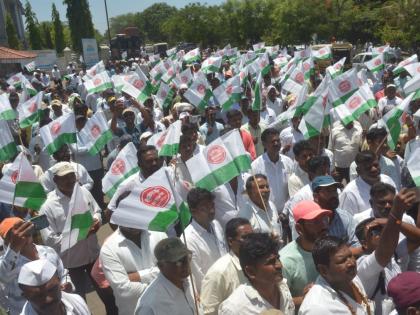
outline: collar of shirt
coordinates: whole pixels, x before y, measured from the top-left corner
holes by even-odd
[[[277,162],[273,162],[269,157],[266,151],[262,156],[262,157],[264,161],[265,162],[273,164],[275,166],[279,166],[279,164],[282,164],[282,158],[280,152],[279,155],[279,160],[278,158]]]
[[[237,270],[240,271],[242,270],[239,259],[232,251],[229,251],[229,254],[231,258],[232,263]]]
[[[205,234],[210,234],[214,236],[215,236],[215,231],[214,224],[212,221],[210,224],[210,231],[207,230],[201,226],[198,222],[193,219],[192,220],[191,224],[194,228],[200,235]]]
[[[55,188],[55,193],[59,199],[63,199],[68,202],[70,202],[70,199],[72,199],[62,193],[58,188]]]
[[[161,273],[160,272],[156,280],[160,279],[159,280],[166,289],[168,294],[172,299],[176,299],[176,293],[184,294],[184,295],[188,292],[190,284],[188,280],[188,278],[183,281],[183,284],[184,290],[181,290],[170,281]]]

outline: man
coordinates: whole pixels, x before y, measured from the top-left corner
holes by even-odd
[[[65,267],[69,269],[69,273],[76,288],[76,292],[83,297],[85,297],[87,286],[87,277],[90,276],[90,271],[99,254],[99,247],[96,233],[99,229],[101,225],[101,210],[92,196],[89,191],[81,186],[82,198],[90,211],[93,218],[93,222],[90,228],[87,238],[79,241],[71,248],[61,253],[61,244],[63,237],[62,233],[64,229],[67,217],[72,209],[69,208],[74,186],[77,185],[75,171],[69,162],[63,162],[55,170],[53,179],[56,185],[56,189],[49,193],[39,212],[46,215],[50,226],[40,231],[44,244],[52,247],[59,253],[63,261]]]
[[[266,129],[267,126],[262,122],[260,120],[260,112],[259,110],[255,111],[251,108],[248,108],[247,112],[248,122],[240,128],[247,131],[251,134],[255,148],[256,154],[256,158],[264,153],[264,149],[261,140],[261,136],[262,132]]]
[[[156,267],[154,267],[156,262],[153,251],[158,242],[166,238],[166,234],[162,233],[119,226],[119,228],[106,240],[101,249],[99,258],[101,263],[104,274],[110,285],[114,293],[115,299],[119,314],[125,314],[129,315],[134,313],[135,307],[137,302],[148,285],[156,278],[158,271]]]
[[[190,265],[191,257],[191,253],[183,243],[177,238],[168,238],[159,242],[156,246],[154,252],[160,272],[155,280],[149,286],[138,301],[135,312],[136,315],[166,314],[177,315],[192,315],[197,314],[197,308],[200,313],[200,307],[191,283],[188,278],[191,273]]]
[[[108,210],[115,211],[116,207],[116,202],[121,195],[125,192],[129,192],[137,185],[141,183],[160,168],[163,164],[163,160],[158,156],[158,153],[155,147],[150,145],[142,146],[137,150],[137,157],[138,161],[137,163],[141,171],[132,175],[122,182],[118,187],[115,193],[111,199],[108,205]]]
[[[338,189],[340,184],[334,180],[331,176],[320,176],[315,178],[311,185],[312,185],[313,197],[315,202],[318,203],[321,208],[332,211],[332,214],[328,230],[328,235],[336,236],[340,238],[347,239],[348,243],[352,248],[352,252],[356,254],[360,252],[359,247],[360,245],[354,233],[356,224],[352,216],[346,211],[342,210],[339,206]]]
[[[273,128],[269,128],[264,130],[261,136],[261,140],[265,150],[265,153],[252,162],[252,172],[255,174],[260,173],[266,175],[272,192],[270,195],[270,201],[273,202],[277,209],[283,209],[284,205],[289,198],[288,187],[287,185],[289,176],[293,173],[294,165],[293,161],[286,156],[280,154],[280,142],[279,131]]]
[[[20,313],[26,301],[18,284],[18,278],[19,272],[24,264],[33,260],[40,259],[47,259],[57,268],[57,272],[61,282],[61,289],[68,290],[72,289],[71,281],[67,271],[63,266],[61,259],[53,249],[49,247],[41,245],[34,245],[32,234],[34,231],[34,225],[30,222],[25,222],[21,219],[16,217],[11,217],[3,220],[0,224],[0,235],[4,242],[4,246],[5,250],[0,258],[0,280],[2,284],[7,304],[2,306],[7,308],[11,315]]]
[[[57,80],[61,79],[61,75],[60,70],[59,70],[57,65],[54,65],[52,71],[51,70],[51,75],[53,79],[57,79]]]
[[[246,181],[246,188],[247,198],[244,200],[243,205],[239,210],[238,217],[242,217],[249,220],[255,232],[275,233],[280,237],[282,234],[282,230],[276,208],[269,200],[270,190],[266,176],[262,174],[257,174],[249,177]]]
[[[348,184],[340,195],[340,208],[351,214],[352,216],[370,208],[369,202],[370,198],[369,193],[372,185],[381,181],[390,184],[395,187],[395,183],[388,176],[381,174],[378,157],[374,152],[368,151],[362,151],[357,154],[356,159],[356,170],[358,174],[357,178],[349,183]]]
[[[274,309],[280,310],[287,315],[294,315],[295,307],[289,289],[282,275],[282,265],[280,261],[278,252],[280,245],[278,239],[267,233],[254,233],[246,236],[240,247],[239,254],[239,259],[242,270],[250,283],[242,284],[237,288],[233,292],[219,307],[219,315],[228,315],[239,314],[243,315],[254,314],[260,314],[263,310]]]
[[[298,128],[299,124],[300,124],[301,118],[300,116],[296,116],[291,119],[291,126],[288,127],[281,131],[280,136],[282,150],[282,154],[284,154],[293,159],[295,157],[293,149],[294,145],[299,142],[303,140],[304,140],[304,136]]]
[[[265,91],[264,90],[261,97],[262,103],[262,107],[260,112],[260,116],[261,122],[267,126],[275,122],[276,115],[274,111],[274,110],[267,106],[267,92]]]
[[[206,121],[200,126],[199,130],[202,135],[205,136],[205,144],[207,145],[220,136],[220,132],[224,129],[224,126],[220,123],[215,121],[216,117],[217,108],[209,106],[210,107],[206,107],[205,111],[205,115]]]
[[[256,156],[255,146],[253,140],[253,139],[250,133],[242,128],[241,129],[242,119],[242,114],[239,110],[235,109],[230,109],[226,114],[227,122],[231,129],[238,129],[240,132],[242,141],[244,145],[245,150],[250,154],[251,158],[251,160],[255,160]]]
[[[318,273],[312,259],[312,250],[316,239],[320,237],[328,234],[329,223],[332,212],[321,208],[318,204],[312,201],[300,201],[293,209],[293,213],[296,224],[295,226],[298,234],[298,238],[287,245],[280,251],[280,259],[283,266],[283,274],[287,281],[288,286],[291,292],[295,306],[299,307],[303,300],[304,296],[318,276]]]
[[[331,131],[328,145],[328,149],[334,153],[334,158],[335,164],[333,165],[338,173],[340,174],[340,179],[346,179],[347,184],[350,180],[349,175],[349,170],[350,164],[354,161],[362,142],[362,127],[358,121],[355,121],[345,125],[340,121],[336,121],[333,125]]]
[[[72,111],[65,105],[64,106],[60,99],[53,99],[50,104],[51,106],[52,111],[50,113],[49,117],[53,120],[54,120],[59,117],[63,116],[63,114],[66,114]]]
[[[224,239],[223,231],[219,223],[214,219],[215,215],[214,198],[213,193],[201,188],[192,188],[187,196],[187,202],[192,216],[192,220],[185,230],[186,243],[188,247],[192,252],[192,260],[191,264],[192,274],[194,278],[194,282],[197,288],[197,292],[200,292],[202,280],[208,270],[214,262],[226,253],[226,245]]]
[[[368,299],[362,284],[357,276],[357,267],[355,259],[349,247],[344,240],[333,236],[324,236],[316,240],[312,250],[312,254],[315,266],[320,275],[317,279],[315,283],[306,295],[299,310],[299,315],[314,314],[312,315],[327,314],[348,314],[373,315],[373,305]]]
[[[60,149],[53,154],[53,156],[57,163],[49,168],[45,173],[41,176],[40,181],[44,188],[46,192],[50,192],[54,190],[56,186],[53,179],[56,169],[60,167],[63,163],[70,163],[72,167],[73,167],[77,174],[77,180],[81,186],[90,191],[94,184],[92,179],[89,175],[85,167],[77,162],[71,161],[71,156],[69,146],[65,143]]]
[[[385,89],[385,96],[379,99],[377,109],[379,113],[379,118],[380,118],[384,115],[383,110],[388,106],[394,107],[399,105],[402,101],[401,97],[396,96],[396,86],[393,84],[388,84]]]
[[[389,217],[385,224],[379,219],[369,218],[361,222],[356,228],[356,234],[363,248],[363,254],[357,261],[357,274],[363,284],[369,298],[375,301],[375,314],[388,314],[392,308],[392,303],[388,298],[385,290],[390,280],[402,271],[393,257],[401,257],[414,250],[420,244],[420,240],[415,235],[411,238],[408,233],[409,241],[398,244],[400,230],[406,229],[405,224],[401,222],[403,213],[412,206],[416,199],[416,195],[414,191],[407,189],[403,189],[395,198]],[[408,228],[413,227],[408,224]]]
[[[141,133],[140,126],[135,124],[135,112],[133,108],[129,107],[122,111],[122,118],[125,124],[124,126],[118,127],[117,119],[119,114],[118,111],[113,111],[113,114],[111,122],[111,129],[114,135],[120,137],[125,134],[132,136],[132,141],[135,145],[139,146],[139,140]]]
[[[60,280],[57,274],[57,268],[49,260],[43,259],[39,259],[26,263],[21,269],[18,279],[19,286],[22,291],[22,294],[27,300],[21,313],[23,315],[61,315],[70,314],[87,315],[91,314],[84,300],[79,296],[75,294],[70,294],[60,290]]]
[[[246,279],[241,268],[239,261],[239,249],[245,237],[253,232],[252,228],[248,220],[243,218],[234,218],[227,223],[225,231],[227,242],[230,250],[229,253],[218,259],[210,268],[207,272],[202,282],[201,293],[200,297],[205,315],[217,315],[219,306],[223,301],[227,299],[236,288],[240,285],[246,283]]]
[[[290,197],[292,197],[297,191],[310,182],[308,174],[308,164],[309,160],[313,157],[314,151],[312,146],[310,142],[306,140],[301,141],[296,143],[293,147],[294,157],[297,163],[296,162],[294,173],[289,177],[288,184],[288,188]]]
[[[278,92],[275,86],[271,85],[267,87],[267,107],[272,109],[275,113],[276,117],[283,112],[283,105],[282,101],[278,96]]]
[[[395,305],[396,311],[392,312],[391,315],[418,315],[420,312],[420,274],[416,272],[403,272],[395,277],[389,282],[387,290],[388,294],[392,298]]]

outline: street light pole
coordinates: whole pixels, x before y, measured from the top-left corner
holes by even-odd
[[[108,38],[109,44],[109,49],[111,46],[111,38],[110,31],[109,22],[108,13],[107,6],[107,2],[108,1],[104,0],[105,8],[106,17],[107,25]]]

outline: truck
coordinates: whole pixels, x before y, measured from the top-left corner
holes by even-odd
[[[126,27],[123,31],[111,39],[110,47],[111,53],[111,58],[116,59],[121,59],[123,51],[127,53],[127,58],[132,58],[136,57],[140,55],[140,46],[144,43],[140,35],[139,29],[136,27]]]

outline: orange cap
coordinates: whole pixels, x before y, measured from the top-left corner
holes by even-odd
[[[8,233],[13,227],[16,223],[24,221],[21,218],[17,217],[10,217],[5,219],[0,223],[0,236],[4,239],[5,239]]]

